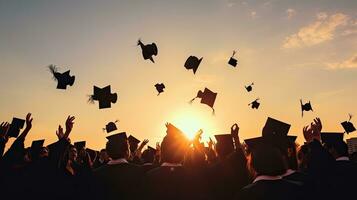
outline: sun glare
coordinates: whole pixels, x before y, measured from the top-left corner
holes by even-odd
[[[177,114],[171,122],[177,127],[184,132],[189,139],[193,139],[196,133],[201,129],[203,130],[202,141],[208,141],[209,139],[210,133],[209,133],[212,128],[212,124],[208,122],[210,121],[209,120],[197,113],[193,111],[187,111],[189,112],[181,113]]]

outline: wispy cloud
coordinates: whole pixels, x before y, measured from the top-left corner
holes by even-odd
[[[342,13],[337,13],[329,16],[327,13],[321,12],[316,15],[316,20],[310,24],[306,26],[301,28],[298,32],[289,36],[285,38],[285,40],[283,44],[283,48],[296,48],[306,46],[311,46],[319,44],[333,39],[336,31],[340,26],[344,26],[348,23],[349,17]]]
[[[327,68],[335,70],[338,69],[350,69],[354,68],[357,69],[357,53],[354,54],[354,55],[347,59],[341,62],[329,63],[325,64],[329,67]]]
[[[250,15],[252,19],[256,19],[258,16],[256,11],[252,11],[251,10]]]
[[[296,10],[295,10],[291,8],[290,8],[286,10],[287,17],[288,19],[292,19],[297,13]]]

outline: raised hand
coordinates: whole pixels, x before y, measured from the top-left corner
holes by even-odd
[[[7,132],[8,132],[10,125],[8,122],[2,122],[0,126],[0,139],[4,140],[5,142],[5,144],[8,140]]]
[[[144,146],[148,144],[149,140],[148,139],[144,139],[141,143],[137,150],[135,151],[134,155],[140,157],[141,157],[141,153],[143,148],[144,148]]]
[[[61,125],[59,125],[58,130],[57,129],[56,134],[59,140],[63,138],[64,137],[63,128],[62,129]]]
[[[313,132],[313,139],[315,139],[319,141],[321,140],[321,133],[322,127],[322,123],[320,119],[321,118],[315,118],[314,121],[315,122],[311,124],[311,128]]]
[[[308,126],[304,126],[303,129],[303,134],[306,142],[308,143],[312,141],[313,139],[313,132],[312,128],[311,128]]]
[[[68,117],[65,123],[66,129],[64,136],[64,138],[68,138],[68,137],[72,130],[74,123],[74,121],[75,117],[73,116],[68,116]]]
[[[33,118],[31,118],[31,113],[28,113],[26,117],[26,128],[24,128],[30,130],[32,128],[32,124]]]
[[[234,141],[235,146],[236,148],[240,147],[239,132],[239,127],[237,123],[236,123],[232,125],[231,130],[231,135]]]

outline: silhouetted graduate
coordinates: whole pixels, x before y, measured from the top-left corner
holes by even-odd
[[[117,130],[116,122],[117,124],[118,120],[117,120],[114,122],[109,122],[104,129],[103,127],[103,131],[104,130],[108,133],[112,132],[113,131]]]
[[[252,109],[258,109],[260,105],[259,101],[258,103],[259,98],[249,104],[248,105],[249,107],[250,105]]]
[[[196,98],[200,98],[201,99],[200,103],[208,105],[212,110],[214,114],[215,111],[213,107],[216,99],[217,93],[213,92],[207,88],[205,88],[203,92],[200,90],[198,91],[197,96],[190,101],[191,104]]]
[[[350,123],[350,121],[352,117],[351,113],[350,115],[349,113],[349,120],[347,121],[342,122],[341,124],[343,127],[345,131],[345,133],[349,134],[350,133],[356,131],[356,129],[353,124],[351,121]]]
[[[112,107],[111,106],[111,103],[116,103],[117,99],[117,93],[111,93],[111,88],[109,84],[107,87],[101,88],[94,86],[94,94],[90,96],[89,101],[90,103],[94,103],[95,100],[99,101],[99,109],[108,108]]]
[[[189,56],[186,61],[184,65],[184,67],[188,70],[192,69],[194,74],[195,74],[203,58],[202,56],[199,60],[196,56]]]
[[[93,188],[93,199],[103,199],[107,200],[114,199],[141,199],[140,196],[142,194],[140,184],[144,174],[142,170],[139,166],[128,163],[129,153],[129,148],[128,139],[125,132],[115,134],[107,137],[108,141],[106,144],[106,148],[108,155],[113,159],[105,165],[93,171],[94,180],[91,182],[95,184]]]
[[[138,45],[141,47],[142,51],[143,58],[144,58],[145,60],[150,59],[154,64],[155,62],[153,58],[153,56],[157,56],[158,52],[158,49],[155,43],[145,45],[141,42],[140,38],[138,41]]]
[[[247,92],[251,92],[253,88],[251,87],[255,84],[253,83],[252,83],[249,85],[244,87],[246,88]]]
[[[304,111],[313,111],[310,100],[308,103],[303,104],[302,99],[300,99],[302,113],[302,117],[303,117]]]
[[[78,141],[80,142],[75,142],[74,145],[76,148],[78,152],[83,149],[84,149],[86,145],[86,141]]]
[[[155,84],[155,87],[158,92],[158,95],[160,95],[160,93],[164,92],[165,86],[163,83],[159,83]]]
[[[237,61],[234,57],[234,56],[236,53],[236,51],[233,51],[233,53],[228,62],[228,64],[229,64],[234,67],[238,66],[237,65]]]
[[[25,120],[17,118],[13,118],[12,122],[11,123],[7,134],[9,138],[10,137],[14,137],[17,138],[19,134],[21,129],[24,127],[25,121]]]
[[[50,65],[49,68],[51,72],[53,75],[54,80],[58,81],[57,82],[57,89],[66,89],[68,85],[71,86],[73,85],[75,80],[75,76],[70,76],[70,70],[67,71],[63,73],[59,73],[58,70],[58,68],[54,65]]]

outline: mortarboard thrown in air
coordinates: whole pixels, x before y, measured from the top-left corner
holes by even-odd
[[[158,52],[158,49],[155,43],[145,45],[141,42],[140,38],[138,41],[138,45],[141,47],[142,51],[143,58],[144,58],[145,60],[150,59],[154,64],[155,62],[153,58],[153,56],[157,56]]]
[[[184,65],[184,67],[188,70],[192,69],[194,74],[195,74],[203,58],[202,56],[199,60],[196,56],[189,56],[186,61]]]
[[[112,132],[113,131],[117,130],[117,128],[116,123],[120,120],[117,120],[113,122],[109,122],[104,129],[103,127],[103,131],[104,130],[108,133]]]
[[[302,99],[300,99],[302,114],[302,118],[303,116],[304,111],[311,111],[309,110],[313,111],[310,100],[308,103],[303,104]]]
[[[79,142],[75,142],[74,145],[78,151],[85,148],[86,144],[86,142],[85,141],[81,141]]]
[[[329,144],[333,144],[343,141],[344,135],[344,133],[332,132],[321,132],[321,139],[322,143]]]
[[[7,135],[8,137],[12,137],[17,138],[19,134],[21,129],[24,127],[25,121],[25,120],[17,118],[13,118],[13,119],[10,125]]]
[[[213,107],[216,99],[217,93],[212,92],[212,91],[207,88],[205,88],[203,92],[200,90],[198,91],[197,96],[190,101],[191,104],[196,98],[200,98],[201,100],[201,102],[200,103],[208,105],[213,111],[213,115],[215,111]]]
[[[257,99],[249,104],[248,105],[249,107],[250,105],[252,109],[258,109],[260,105],[259,101],[258,103],[259,98],[257,98]]]
[[[159,83],[161,84],[158,83],[154,85],[156,86],[155,87],[158,92],[158,95],[160,95],[160,93],[164,92],[165,86],[163,83]]]
[[[345,131],[345,133],[349,134],[350,133],[356,131],[356,129],[353,124],[351,121],[350,123],[350,121],[352,117],[351,113],[350,115],[349,113],[349,120],[347,121],[342,122],[341,124]]]
[[[108,108],[112,107],[111,106],[111,103],[116,103],[117,99],[117,93],[111,93],[111,86],[109,85],[103,88],[100,88],[96,86],[95,85],[93,90],[94,90],[93,95],[90,95],[89,101],[90,103],[94,103],[95,100],[99,101],[99,109]]]
[[[234,67],[238,66],[237,65],[237,61],[234,57],[234,56],[236,53],[236,51],[234,50],[232,55],[229,60],[228,63],[229,64]]]
[[[71,86],[73,85],[75,80],[75,76],[70,76],[70,70],[67,71],[63,73],[59,73],[58,70],[58,68],[54,65],[50,65],[49,67],[50,71],[53,75],[54,80],[58,81],[57,82],[57,89],[66,89],[68,85]]]
[[[244,87],[246,88],[247,92],[251,92],[253,88],[251,87],[255,84],[253,83],[252,83],[249,85]]]

